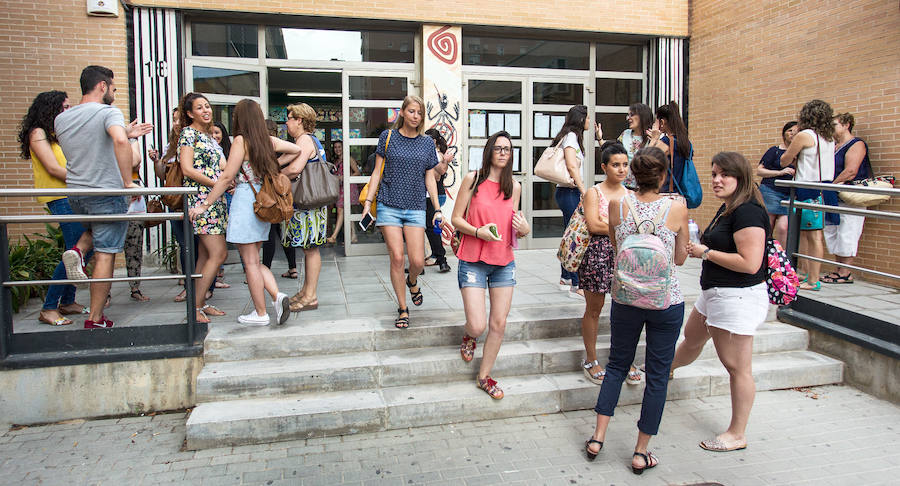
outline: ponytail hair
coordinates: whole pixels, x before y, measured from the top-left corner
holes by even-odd
[[[676,141],[677,141],[676,148],[677,152],[685,159],[690,158],[691,144],[686,126],[681,116],[680,108],[675,101],[670,101],[668,104],[657,107],[656,114],[657,119],[665,119],[668,126],[671,130]]]

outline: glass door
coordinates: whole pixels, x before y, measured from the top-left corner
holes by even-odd
[[[359,193],[368,181],[375,164],[375,154],[380,134],[391,126],[399,115],[402,101],[407,94],[416,92],[411,82],[413,71],[363,71],[343,70],[342,75],[342,127],[341,138],[344,142],[343,164],[345,176],[343,180],[344,217],[344,247],[346,256],[384,254],[385,250],[381,233],[373,226],[363,233],[357,225],[361,218],[362,206],[358,201]],[[356,167],[358,175],[353,175],[352,167]]]
[[[523,200],[532,230],[528,243],[530,248],[557,248],[566,225],[555,199],[556,185],[533,175],[534,166],[563,126],[567,112],[573,105],[590,105],[588,88],[584,81],[579,79],[532,77],[528,81],[526,94],[528,98],[527,122],[531,140],[530,153],[526,154],[528,159],[526,183],[523,188]],[[586,185],[591,185],[593,178],[587,175],[593,173],[593,139],[594,127],[584,132],[585,157],[582,166],[582,177]]]

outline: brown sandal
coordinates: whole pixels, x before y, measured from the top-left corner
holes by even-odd
[[[486,392],[492,398],[496,400],[502,399],[504,397],[504,393],[498,385],[496,381],[489,376],[487,376],[483,379],[477,378],[477,386]]]
[[[225,312],[209,304],[205,304],[201,309],[203,313],[209,316],[225,316],[226,314]]]

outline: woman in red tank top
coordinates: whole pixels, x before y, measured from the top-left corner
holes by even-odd
[[[485,146],[481,168],[466,175],[460,186],[452,217],[452,224],[462,235],[457,255],[459,259],[458,281],[463,300],[466,317],[465,332],[460,349],[462,359],[467,362],[473,360],[477,339],[488,326],[485,304],[485,289],[490,288],[491,318],[488,334],[484,344],[483,357],[477,377],[477,386],[488,393],[493,399],[501,399],[504,393],[490,375],[502,342],[515,284],[515,264],[513,252],[517,239],[530,233],[529,225],[521,213],[517,211],[521,195],[521,185],[512,178],[512,146],[509,134],[503,131],[491,135]]]

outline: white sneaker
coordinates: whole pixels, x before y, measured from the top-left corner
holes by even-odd
[[[258,315],[255,309],[249,314],[238,316],[238,322],[243,324],[247,324],[257,326],[265,326],[269,325],[270,321],[268,314],[261,316]]]
[[[290,315],[290,302],[286,294],[279,292],[274,302],[273,300],[273,305],[276,312],[276,321],[278,325],[283,325]]]
[[[65,268],[67,278],[71,280],[88,280],[88,277],[85,272],[84,267],[84,261],[79,250],[75,249],[69,249],[62,253],[61,258]],[[80,286],[84,284],[79,284]]]
[[[559,290],[569,290],[572,285],[572,283],[571,279],[569,279],[561,278],[558,285],[559,286]]]

